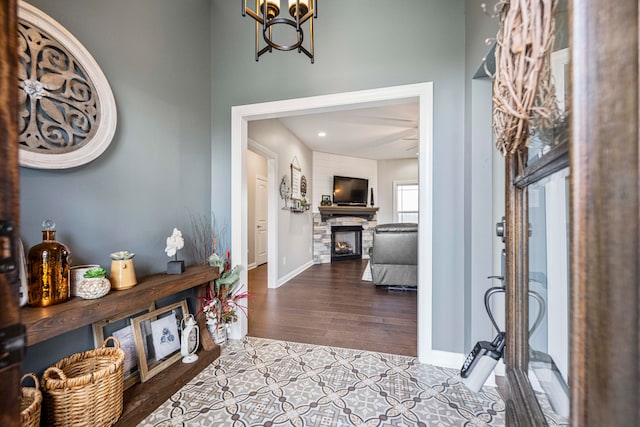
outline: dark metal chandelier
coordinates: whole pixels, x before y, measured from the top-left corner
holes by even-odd
[[[242,16],[250,15],[255,21],[255,60],[258,61],[260,56],[266,52],[272,52],[273,48],[283,51],[288,51],[297,49],[299,53],[303,53],[309,57],[312,63],[314,63],[314,48],[313,19],[317,18],[317,0],[288,0],[288,11],[292,18],[284,17],[279,17],[280,11],[280,0],[255,0],[255,11],[247,7],[247,0],[241,0],[243,4],[243,9]],[[280,44],[273,40],[273,27],[281,24],[290,26],[295,29],[297,40],[291,44]],[[309,28],[309,50],[302,45],[304,39],[302,27],[308,21]],[[259,34],[260,30],[260,25],[262,25],[262,33],[266,46],[260,48]]]

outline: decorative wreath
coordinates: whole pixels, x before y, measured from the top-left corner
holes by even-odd
[[[550,77],[550,57],[555,37],[555,23],[554,14],[558,0],[500,0],[494,8],[500,19],[500,23],[495,50],[496,72],[493,90],[493,125],[497,147],[504,155],[516,152],[520,149],[528,146],[531,129],[554,125],[559,115],[555,93],[555,88]]]

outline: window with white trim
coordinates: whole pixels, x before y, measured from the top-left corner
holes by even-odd
[[[394,181],[394,221],[402,223],[407,222],[418,223],[419,190],[418,183],[415,181]]]

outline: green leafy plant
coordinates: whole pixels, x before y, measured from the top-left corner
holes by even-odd
[[[105,269],[101,267],[96,267],[98,268],[93,268],[86,271],[83,276],[85,278],[104,278],[106,275],[106,271]]]
[[[247,307],[240,302],[249,297],[249,293],[240,291],[240,273],[242,268],[239,264],[232,268],[229,256],[229,250],[224,258],[215,253],[209,257],[209,264],[213,267],[219,267],[220,277],[214,281],[214,286],[208,286],[206,296],[201,298],[202,305],[202,309],[207,319],[216,320],[218,325],[222,324],[231,323],[238,321],[238,309],[247,316]]]

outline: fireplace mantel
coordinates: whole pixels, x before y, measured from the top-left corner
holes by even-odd
[[[379,208],[377,207],[353,206],[318,206],[322,221],[326,221],[326,219],[333,217],[342,217],[347,216],[364,218],[368,220],[373,220]]]

